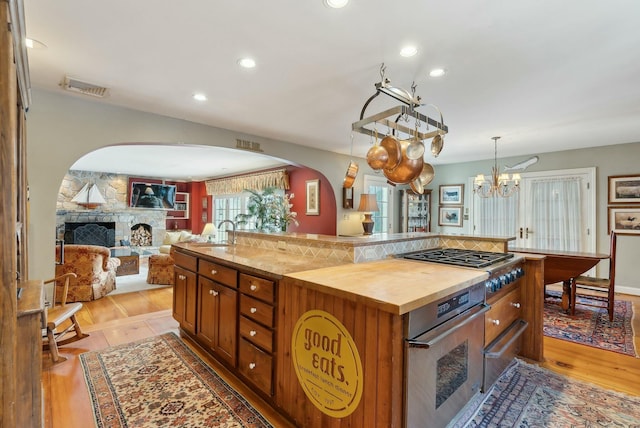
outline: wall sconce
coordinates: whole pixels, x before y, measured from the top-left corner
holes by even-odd
[[[215,237],[216,229],[213,223],[206,223],[204,227],[201,236],[206,237],[208,242],[212,242]]]
[[[371,217],[373,212],[377,212],[379,209],[377,203],[375,194],[361,194],[359,206],[358,211],[363,212],[365,217],[362,223],[364,231],[364,235],[369,235],[373,234],[374,222]]]

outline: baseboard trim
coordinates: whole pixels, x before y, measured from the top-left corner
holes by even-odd
[[[632,295],[636,296],[640,296],[640,288],[615,285],[615,292],[618,293]]]

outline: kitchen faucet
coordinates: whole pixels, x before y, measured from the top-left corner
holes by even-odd
[[[232,234],[231,245],[235,245],[236,243],[236,223],[231,220],[227,219],[220,222],[217,227],[218,229],[225,223],[230,223],[232,226]]]

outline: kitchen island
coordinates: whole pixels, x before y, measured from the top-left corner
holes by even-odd
[[[406,345],[408,315],[413,311],[485,279],[488,275],[485,271],[390,258],[387,249],[392,247],[402,254],[406,249],[431,248],[452,240],[429,234],[399,234],[371,239],[247,233],[239,233],[238,246],[218,246],[184,243],[175,245],[176,283],[174,294],[174,315],[180,323],[182,332],[187,334],[265,398],[273,407],[300,426],[404,426]],[[535,359],[541,355],[541,339],[524,338],[521,355]],[[531,273],[522,278],[523,295],[537,287],[535,270],[542,266],[534,264],[526,267]],[[336,396],[312,396],[319,390],[314,379],[336,389]],[[506,246],[506,240],[481,240],[480,245]],[[531,310],[523,316],[532,316],[537,310]]]

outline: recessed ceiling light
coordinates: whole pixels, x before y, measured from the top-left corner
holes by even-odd
[[[241,67],[246,68],[254,68],[256,65],[256,61],[251,58],[243,58],[239,60],[238,59],[238,63]]]
[[[400,55],[404,57],[411,57],[416,55],[417,53],[418,52],[416,47],[414,46],[406,46],[402,48],[400,52]]]
[[[206,95],[202,93],[195,93],[193,96],[194,99],[198,101],[206,101],[207,99]]]
[[[29,38],[25,38],[25,44],[27,48],[34,49],[46,49],[47,47],[45,44],[37,40]]]
[[[447,72],[445,69],[441,68],[435,68],[430,71],[429,74],[430,77],[440,77],[444,76]]]
[[[334,8],[342,8],[346,6],[349,0],[324,0],[324,4],[329,7]]]

